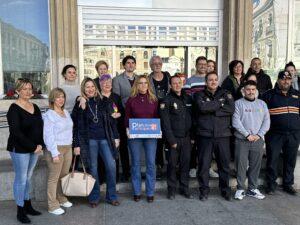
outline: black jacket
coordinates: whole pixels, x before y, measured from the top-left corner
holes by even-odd
[[[88,106],[84,110],[79,106],[79,102],[77,101],[74,107],[71,115],[73,122],[73,147],[80,147],[81,149],[80,154],[82,159],[86,166],[90,165],[89,164],[89,159],[88,155],[89,147],[89,122],[87,114]],[[99,111],[102,113],[105,133],[110,149],[114,158],[118,158],[118,152],[115,146],[114,139],[118,139],[119,135],[118,133],[115,119],[111,117],[112,102],[107,98],[103,96],[103,100],[99,99],[97,100],[98,106]]]
[[[179,96],[171,90],[170,91],[160,104],[160,113],[162,129],[163,132],[166,137],[167,141],[171,146],[177,143],[176,138],[177,137],[183,138],[189,136],[192,125],[192,98],[186,94],[182,91],[180,96]]]
[[[300,118],[299,114],[300,96],[300,92],[295,90],[291,87],[287,94],[287,95],[282,94],[281,90],[279,88],[276,84],[275,88],[268,91],[261,97],[266,102],[269,109],[271,121],[270,132],[283,133],[291,133],[300,132]]]
[[[261,69],[259,73],[256,74],[254,71],[250,68],[249,68],[246,74],[246,75],[255,74],[257,78],[257,88],[260,94],[262,94],[271,89],[272,89],[273,86],[272,85],[271,79],[269,75],[265,74],[263,70]]]
[[[221,87],[226,90],[230,92],[232,95],[234,99],[235,100],[239,99],[240,95],[239,88],[241,85],[237,88],[234,87],[234,84],[230,77],[232,75],[228,75],[224,80],[222,83]],[[241,78],[240,84],[242,84],[244,79],[244,74]]]
[[[195,109],[197,113],[196,115],[196,133],[201,136],[218,138],[219,137],[228,137],[232,135],[231,130],[231,116],[234,114],[235,106],[233,97],[228,91],[219,87],[218,88],[214,95],[206,89],[202,92],[197,93],[195,96]]]

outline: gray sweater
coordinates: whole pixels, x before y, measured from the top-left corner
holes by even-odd
[[[234,135],[238,138],[242,139],[246,139],[247,136],[252,135],[258,135],[262,138],[264,137],[265,133],[269,130],[270,126],[270,117],[269,112],[267,106],[265,102],[259,99],[255,99],[254,101],[249,101],[244,98],[235,101],[235,110],[232,121],[232,124],[235,129]]]

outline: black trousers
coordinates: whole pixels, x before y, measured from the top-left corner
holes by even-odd
[[[194,143],[192,146],[191,154],[190,165],[190,169],[196,169],[197,167],[197,143]],[[197,140],[194,141],[197,142]]]
[[[188,191],[189,187],[189,167],[191,152],[191,141],[189,137],[184,137],[186,138],[176,138],[177,144],[177,145],[176,149],[170,147],[168,153],[167,177],[168,192],[169,191],[175,191],[177,186],[177,180],[176,171],[178,163],[179,163],[179,180],[180,190],[184,191]]]
[[[218,168],[219,178],[219,187],[222,192],[226,192],[230,191],[229,181],[230,175],[229,177],[230,149],[230,138],[228,137],[220,138],[216,138],[197,136],[198,163],[198,179],[200,192],[207,194],[209,193],[209,170],[211,165],[212,157],[213,152],[215,155]]]
[[[277,186],[276,180],[278,175],[278,162],[280,157],[280,153],[282,152],[283,160],[283,186],[289,186],[294,184],[294,169],[296,164],[297,154],[299,146],[299,134],[286,134],[272,133],[270,132],[265,136],[266,140],[267,166],[266,182],[269,188],[275,189]]]

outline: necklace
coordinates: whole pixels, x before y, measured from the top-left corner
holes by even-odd
[[[89,103],[88,101],[88,105],[89,109],[93,116],[93,121],[94,123],[98,123],[99,119],[98,121],[98,115],[97,114],[98,110],[97,103],[96,101],[95,112],[96,113],[93,112]]]

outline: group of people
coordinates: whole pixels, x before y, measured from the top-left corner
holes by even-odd
[[[172,76],[167,72],[162,71],[162,59],[158,56],[153,56],[150,61],[152,71],[149,76],[135,74],[136,60],[133,56],[125,56],[122,62],[125,72],[113,78],[108,73],[108,64],[104,61],[97,62],[95,68],[99,76],[95,79],[85,77],[80,86],[76,85],[77,75],[75,65],[66,65],[61,73],[66,81],[62,87],[52,89],[49,95],[49,109],[42,115],[37,105],[30,102],[33,86],[29,79],[18,79],[15,90],[19,98],[10,106],[7,116],[10,131],[7,149],[10,153],[16,175],[14,182],[14,196],[17,206],[17,219],[23,223],[30,223],[30,218],[26,215],[40,215],[41,213],[32,207],[29,194],[31,177],[40,153],[44,152],[48,170],[47,196],[49,213],[60,215],[65,212],[64,208],[72,207],[72,204],[63,193],[60,179],[69,173],[74,156],[80,155],[81,161],[96,181],[88,199],[90,206],[94,209],[100,202],[100,186],[104,179],[107,186],[105,201],[114,206],[119,206],[116,185],[120,158],[122,170],[122,179],[127,180],[131,177],[134,201],[139,202],[142,197],[141,155],[144,150],[146,169],[145,177],[146,198],[149,203],[154,202],[156,175],[156,168],[161,169],[164,165],[164,156],[167,160],[167,198],[174,199],[177,190],[186,198],[192,198],[189,188],[190,171],[197,168],[197,176],[199,183],[199,199],[203,201],[208,200],[211,163],[214,158],[217,162],[220,193],[227,200],[231,200],[232,192],[229,184],[230,172],[229,162],[234,159],[237,176],[237,189],[233,198],[241,200],[247,195],[259,199],[266,198],[258,189],[258,181],[265,142],[267,160],[266,193],[272,194],[276,191],[277,168],[281,152],[283,157],[283,190],[292,195],[297,193],[293,187],[295,167],[300,135],[299,96],[299,86],[296,68],[292,62],[287,64],[284,71],[280,72],[275,86],[272,90],[271,78],[261,69],[261,62],[259,58],[252,59],[249,71],[245,75],[243,61],[235,60],[229,63],[230,75],[220,84],[215,62],[202,56],[196,59],[196,73],[184,82],[179,74]],[[153,138],[129,138],[129,120],[135,118],[160,118],[163,137],[159,139]],[[248,185],[244,184],[248,176]]]

